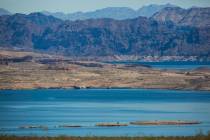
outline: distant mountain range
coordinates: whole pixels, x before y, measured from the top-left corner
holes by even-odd
[[[45,11],[41,12],[46,15],[51,15],[57,18],[59,18],[65,20],[73,20],[71,21],[78,20],[92,19],[105,18],[109,18],[121,20],[124,19],[129,19],[136,18],[140,16],[149,17],[153,15],[155,13],[166,7],[175,7],[175,6],[170,4],[162,5],[153,5],[155,4],[151,5],[145,6],[137,10],[132,9],[127,7],[110,7],[90,12],[80,12],[65,14],[61,12],[53,13]]]
[[[51,13],[53,12],[44,11],[40,12],[43,13],[45,15],[51,15],[57,18],[64,20],[69,20],[73,21],[78,20],[92,19],[105,18],[109,18],[121,20],[124,19],[129,19],[136,18],[140,16],[149,17],[153,15],[155,13],[166,7],[176,7],[176,6],[169,4],[162,5],[158,5],[152,4],[153,5],[143,6],[143,7],[136,10],[126,7],[110,7],[89,12],[79,12],[64,14],[66,13],[59,12]],[[0,11],[0,15],[8,15],[12,14],[10,12],[6,10],[1,8]]]
[[[159,11],[149,18],[145,17],[140,17],[132,19],[118,20],[105,18],[70,21],[65,21],[51,16],[47,16],[41,13],[33,13],[28,15],[20,14],[16,14],[8,16],[0,16],[0,48],[5,49],[39,51],[47,53],[54,53],[69,56],[93,56],[98,57],[102,56],[125,55],[134,55],[145,56],[149,55],[156,56],[197,56],[199,57],[210,56],[210,18],[207,17],[210,15],[210,8],[199,8],[183,9],[175,7],[169,8],[167,7]]]

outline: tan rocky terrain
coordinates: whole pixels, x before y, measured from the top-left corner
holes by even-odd
[[[46,88],[114,88],[147,88],[170,89],[200,90],[206,90],[210,91],[210,70],[207,68],[201,68],[196,70],[185,72],[187,71],[169,70],[159,70],[150,68],[150,67],[138,65],[133,65],[117,64],[117,65],[91,61],[75,61],[64,58],[53,56],[41,54],[26,52],[23,53],[21,52],[16,53],[7,51],[0,51],[0,89],[23,89]],[[19,58],[31,56],[31,59],[21,59]],[[18,60],[16,63],[16,59]]]

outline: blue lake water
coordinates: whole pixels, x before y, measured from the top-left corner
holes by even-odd
[[[43,90],[4,90],[0,91],[0,134],[23,135],[33,135],[44,136],[48,135],[53,136],[61,135],[80,136],[157,136],[168,135],[172,136],[183,135],[195,135],[200,132],[207,133],[210,131],[210,92],[192,91],[159,90],[133,89],[85,89],[79,90],[67,89],[53,89]],[[113,122],[128,123],[132,121],[152,121],[154,120],[194,120],[203,122],[197,125],[163,126],[137,126],[133,125],[118,127],[96,127],[94,124],[104,122]],[[48,130],[36,129],[20,129],[19,127],[26,125],[43,125],[48,127]],[[78,128],[59,128],[58,125],[81,125],[84,127]]]
[[[106,63],[119,64],[127,64],[144,65],[149,66],[153,68],[159,69],[180,70],[191,70],[201,67],[206,67],[210,68],[210,62],[187,62],[189,61],[183,62],[184,61],[178,62],[180,61],[176,62],[170,62],[172,61],[168,62],[147,62],[131,61],[117,61],[115,62],[108,62]]]

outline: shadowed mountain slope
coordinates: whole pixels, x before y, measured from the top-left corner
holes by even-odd
[[[167,7],[153,15],[152,18],[159,21],[171,21],[179,25],[183,25],[196,26],[203,27],[210,26],[210,8],[196,8],[184,9],[177,7]]]
[[[101,19],[95,19],[72,21],[63,21],[53,17],[54,16],[48,16],[38,13],[33,13],[28,15],[18,14],[10,16],[0,16],[0,44],[1,48],[12,49],[32,50],[45,52],[48,53],[57,53],[69,56],[94,56],[98,57],[101,56],[124,55],[155,55],[162,56],[166,55],[197,56],[210,56],[210,30],[209,26],[181,26],[169,21],[158,21],[151,18],[139,17],[134,19],[120,20],[109,19],[105,18]],[[209,18],[205,20],[209,22]]]

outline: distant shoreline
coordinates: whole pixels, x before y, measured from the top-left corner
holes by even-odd
[[[198,91],[203,92],[210,93],[210,90],[204,90],[188,89],[171,89],[163,88],[165,89],[157,88],[144,88],[138,87],[140,88],[132,87],[95,87],[81,88],[77,88],[73,87],[65,88],[60,87],[56,88],[29,88],[13,89],[0,89],[0,91],[5,91],[9,90],[7,91],[23,90],[158,90],[173,91],[182,91],[189,92],[187,91],[192,92],[190,91],[194,92],[193,91],[195,92]]]

